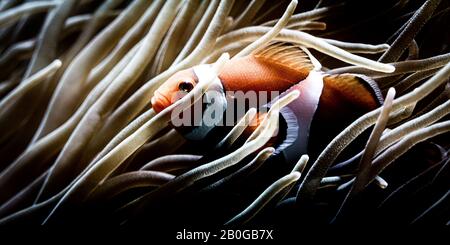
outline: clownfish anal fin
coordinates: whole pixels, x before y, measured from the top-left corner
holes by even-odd
[[[339,103],[339,102],[347,104],[342,106],[347,106],[351,104],[365,111],[374,109],[383,103],[383,96],[376,82],[367,76],[356,74],[350,74],[346,73],[344,74],[330,75],[324,76],[324,93],[322,96],[321,101],[327,99],[332,100],[328,103]]]
[[[263,48],[256,50],[253,54],[254,58],[259,58],[283,65],[290,68],[299,70],[303,69],[307,69],[309,71],[318,69],[311,61],[313,59],[315,60],[307,50],[296,45],[291,43],[283,42],[275,42],[268,45]]]

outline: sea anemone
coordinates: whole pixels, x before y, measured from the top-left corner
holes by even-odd
[[[448,200],[450,109],[450,66],[448,22],[449,2],[436,0],[385,2],[337,1],[284,1],[180,0],[128,1],[118,0],[96,1],[17,1],[0,2],[0,156],[0,225],[17,224],[53,225],[57,224],[124,225],[144,224],[148,227],[171,229],[194,226],[223,227],[261,226],[287,229],[293,221],[298,225],[341,223],[420,223],[449,224]],[[276,155],[280,142],[272,140],[275,131],[283,137],[288,129],[280,111],[301,95],[296,90],[274,100],[258,125],[249,132],[249,126],[258,116],[256,108],[249,108],[234,126],[214,131],[215,136],[195,141],[184,136],[183,130],[173,126],[171,116],[174,108],[187,109],[213,85],[226,62],[261,50],[273,43],[290,43],[302,48],[318,60],[311,61],[327,75],[350,73],[374,79],[385,99],[378,108],[355,116],[341,115],[332,120],[312,119],[307,152],[298,152],[296,164],[285,162]],[[150,103],[154,92],[176,72],[202,64],[212,64],[208,72],[185,97],[157,114]]]

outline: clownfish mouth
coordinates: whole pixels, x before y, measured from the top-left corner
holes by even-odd
[[[165,96],[157,91],[156,91],[154,95],[151,100],[152,107],[155,112],[158,113],[165,109],[166,108],[171,104],[169,99]]]

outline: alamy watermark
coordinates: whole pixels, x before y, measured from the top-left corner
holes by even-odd
[[[234,126],[237,120],[243,117],[249,108],[257,108],[259,113],[266,113],[270,107],[270,101],[272,101],[280,95],[279,91],[246,91],[229,91],[225,92],[213,90],[209,90],[200,96],[194,97],[191,101],[191,105],[184,109],[182,105],[174,108],[171,113],[171,122],[175,127],[190,126],[199,127],[204,126],[208,127],[221,126]],[[253,121],[247,122],[250,126],[257,126],[257,120],[251,120]],[[174,96],[178,99],[184,95],[175,93]]]

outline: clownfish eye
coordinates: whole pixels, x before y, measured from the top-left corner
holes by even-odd
[[[189,92],[194,88],[192,87],[194,87],[192,83],[185,81],[183,81],[179,83],[178,87],[180,91]]]

